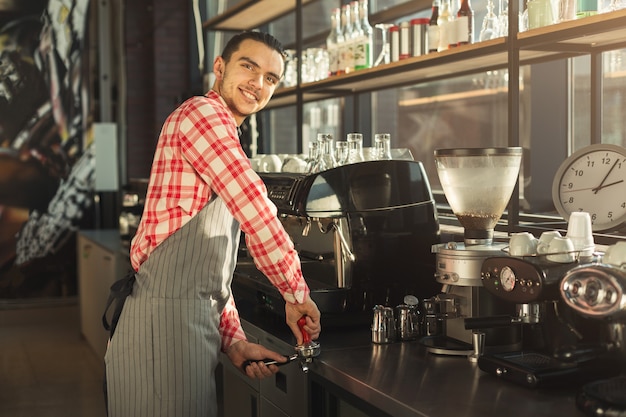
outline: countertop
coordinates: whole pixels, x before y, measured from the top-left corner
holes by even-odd
[[[393,417],[487,417],[494,416],[517,417],[551,417],[556,416],[585,417],[575,404],[575,390],[542,390],[526,388],[504,381],[486,373],[463,357],[441,356],[427,353],[418,341],[400,342],[384,345],[372,344],[368,323],[353,324],[349,326],[326,326],[322,317],[323,330],[320,337],[321,353],[309,368],[309,377],[323,384],[333,385],[353,395],[359,400]],[[268,313],[238,300],[237,304],[245,331],[265,332],[284,343],[285,354],[291,353],[295,340],[281,317]],[[84,230],[80,233],[111,250],[128,250],[120,247],[119,232],[108,230]]]
[[[575,405],[575,389],[534,389],[518,386],[481,371],[476,364],[469,362],[466,358],[430,354],[416,341],[378,345],[371,342],[369,329],[366,325],[348,328],[323,328],[320,338],[321,354],[310,367],[309,374],[314,380],[336,386],[354,395],[360,400],[394,417],[445,417],[449,416],[480,417],[496,416],[517,417],[563,416],[580,417],[585,416]],[[286,326],[276,317],[239,307],[244,327],[267,332],[284,341],[286,349],[294,345],[294,340]]]

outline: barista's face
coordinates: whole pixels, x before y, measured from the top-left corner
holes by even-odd
[[[232,54],[228,62],[221,57],[216,58],[214,65],[214,72],[217,80],[212,88],[221,95],[234,115],[238,125],[248,116],[264,108],[271,97],[280,80],[284,67],[283,57],[275,50],[256,40],[246,39],[240,45],[237,51]]]

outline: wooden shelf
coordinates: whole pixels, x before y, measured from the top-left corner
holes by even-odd
[[[626,10],[619,10],[614,12],[600,14],[593,16],[530,30],[518,34],[518,45],[520,52],[520,61],[526,64],[534,62],[565,58],[626,47]]]
[[[372,68],[361,70],[311,83],[305,83],[300,86],[304,102],[308,102],[352,94],[397,87],[441,79],[505,67],[507,63],[507,51],[506,38],[500,38],[484,42],[468,45],[434,54],[424,55],[382,65]],[[296,104],[298,90],[296,86],[278,89],[266,108],[273,108]]]
[[[303,102],[307,102],[384,89],[404,86],[505,68],[509,65],[509,38],[503,37],[408,59],[310,83],[304,83],[299,87],[279,88],[266,108],[275,108],[296,104],[298,92],[302,93]],[[549,60],[561,59],[614,49],[626,47],[626,9],[548,26],[519,33],[516,40],[521,66]]]
[[[221,14],[208,20],[203,23],[204,30],[241,31],[255,29],[277,18],[295,10],[296,4],[296,0],[241,0],[241,1]],[[316,0],[302,0],[303,5]]]

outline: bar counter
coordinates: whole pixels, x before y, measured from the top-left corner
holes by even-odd
[[[486,417],[490,416],[523,417],[559,416],[580,417],[586,415],[575,406],[575,389],[530,389],[506,382],[484,372],[464,357],[445,356],[430,354],[417,341],[403,342],[381,345],[371,343],[370,329],[366,325],[345,327],[324,327],[324,318],[322,317],[323,328],[319,340],[321,352],[309,369],[310,379],[323,386],[334,387],[375,410],[374,414],[398,417]],[[294,340],[286,325],[276,317],[239,307],[244,329],[253,333],[266,332],[285,343],[286,354],[293,348]]]

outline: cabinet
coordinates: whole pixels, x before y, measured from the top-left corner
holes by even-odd
[[[108,332],[103,328],[102,317],[108,297],[110,287],[115,281],[123,276],[130,267],[130,263],[127,257],[123,256],[119,232],[115,230],[95,230],[93,231],[81,231],[78,235],[77,257],[78,261],[78,287],[80,314],[81,332],[98,358],[104,359],[108,338]]]

